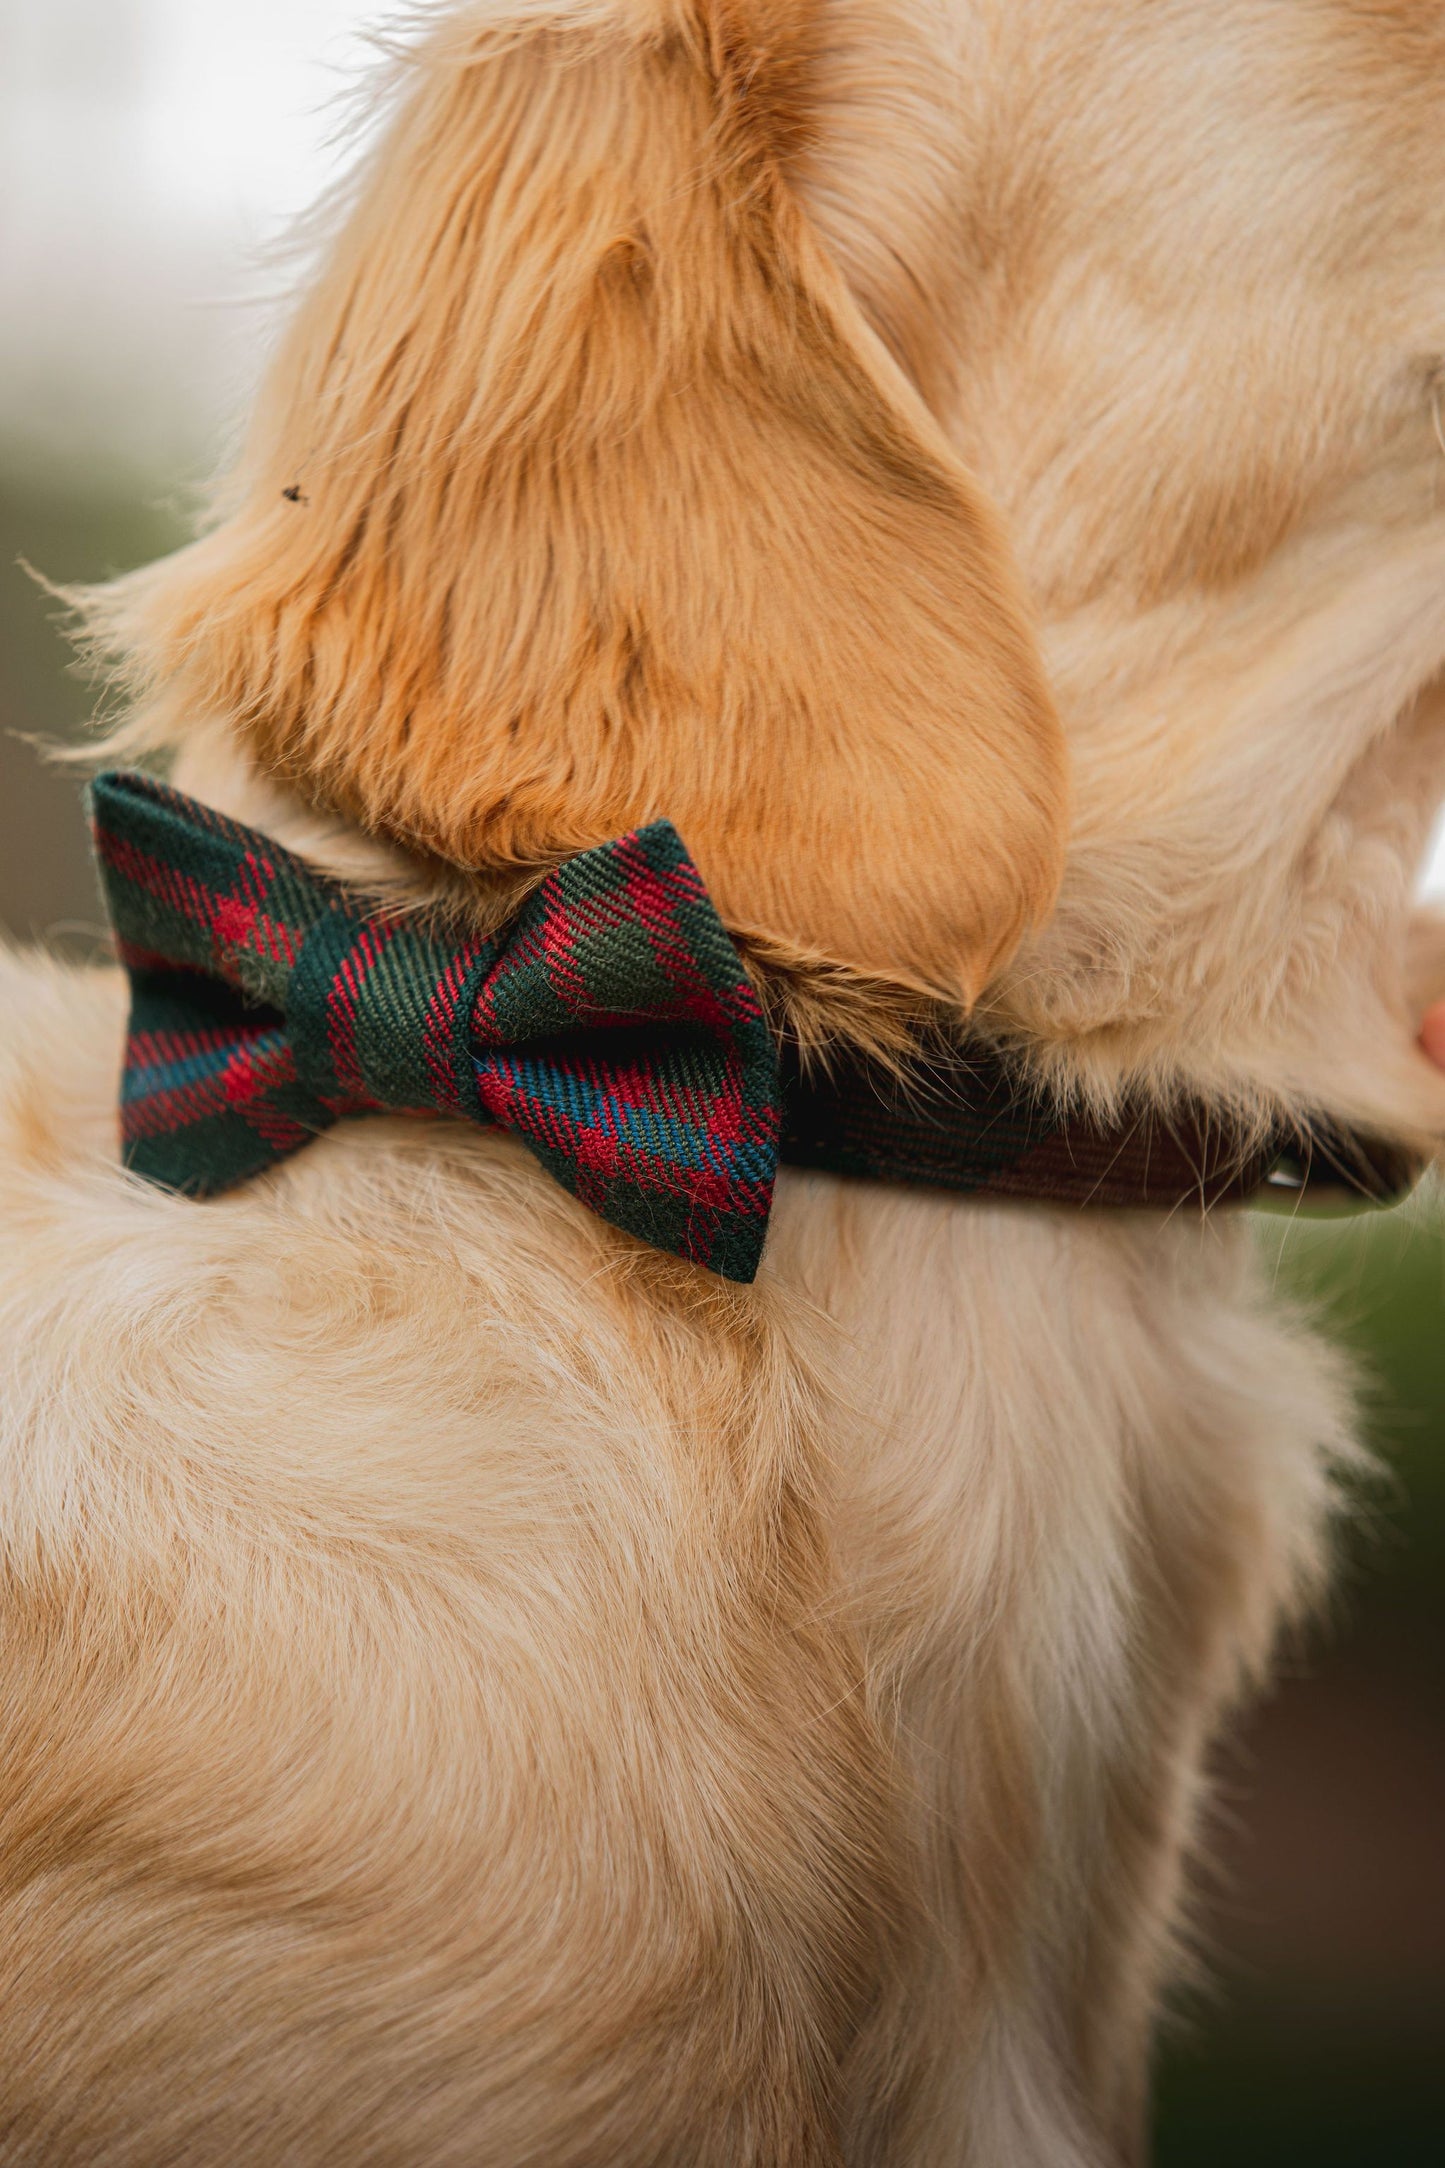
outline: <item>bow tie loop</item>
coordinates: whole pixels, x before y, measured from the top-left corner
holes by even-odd
[[[675,829],[661,821],[566,862],[547,877],[510,923],[489,940],[375,908],[265,837],[143,776],[111,772],[95,782],[91,808],[101,875],[133,994],[121,1123],[126,1163],[153,1182],[195,1195],[217,1195],[286,1158],[339,1119],[364,1114],[450,1115],[511,1130],[584,1205],[645,1241],[742,1282],[755,1277],[772,1200],[781,1116],[776,1049],[740,960]]]

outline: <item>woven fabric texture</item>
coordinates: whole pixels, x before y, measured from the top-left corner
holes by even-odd
[[[915,1062],[903,1080],[854,1060],[809,1077],[773,1040],[738,955],[676,830],[662,821],[563,863],[491,941],[377,909],[262,836],[139,774],[109,773],[93,786],[93,824],[100,871],[134,998],[121,1105],[124,1161],[147,1180],[200,1197],[218,1194],[278,1163],[343,1117],[380,1113],[457,1116],[515,1132],[554,1178],[600,1216],[656,1247],[746,1283],[758,1271],[779,1161],[856,1178],[1077,1206],[1172,1210],[1246,1200],[1274,1183],[1289,1191],[1330,1187],[1370,1201],[1393,1201],[1420,1171],[1407,1153],[1324,1123],[1291,1123],[1261,1137],[1194,1103],[1165,1116],[1143,1107],[1106,1126],[1048,1104],[996,1055],[980,1048]]]
[[[789,1065],[784,1081],[783,1161],[858,1178],[1078,1207],[1177,1211],[1246,1202],[1269,1189],[1367,1203],[1395,1202],[1418,1180],[1421,1165],[1407,1150],[1321,1120],[1282,1122],[1260,1133],[1195,1100],[1166,1111],[1136,1103],[1110,1123],[1052,1105],[1027,1083],[1018,1068],[980,1046],[914,1063],[905,1079],[866,1063],[847,1063],[806,1079]]]
[[[202,1197],[225,1191],[289,1155],[341,1118],[365,1114],[454,1115],[510,1129],[588,1208],[647,1242],[741,1282],[757,1273],[776,1173],[780,1111],[776,1053],[752,987],[676,831],[658,822],[558,867],[495,940],[479,941],[372,908],[268,839],[141,775],[109,773],[95,782],[91,812],[101,877],[134,997],[121,1105],[124,1161],[154,1183]]]

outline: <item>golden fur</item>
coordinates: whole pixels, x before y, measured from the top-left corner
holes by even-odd
[[[250,1189],[203,1209],[132,1184],[114,1165],[123,993],[116,976],[8,954],[0,1067],[0,2010],[0,2160],[6,2168],[293,2162],[304,2168],[1101,2168],[1142,2157],[1148,2058],[1211,1735],[1322,1573],[1333,1470],[1352,1455],[1349,1380],[1255,1264],[1245,1222],[1058,1214],[785,1175],[762,1278],[742,1291],[640,1249],[573,1206],[512,1142],[446,1125],[351,1124]],[[962,1001],[1066,1091],[1210,1089],[1244,1110],[1304,1100],[1439,1144],[1445,1081],[1416,1036],[1445,987],[1445,927],[1412,911],[1412,880],[1445,778],[1445,480],[1438,429],[1445,339],[1445,43],[1429,5],[1247,0],[481,0],[445,13],[402,68],[396,115],[288,337],[214,532],[95,606],[141,694],[128,741],[174,752],[179,781],[337,867],[465,893],[483,918],[556,857],[654,812],[676,819],[765,980],[813,1032],[886,1040],[910,1000]]]
[[[805,134],[791,41],[739,51],[730,11],[661,7],[464,12],[436,36],[334,253],[291,331],[224,526],[124,601],[126,647],[164,692],[166,717],[216,713],[241,726],[265,766],[356,816],[365,827],[468,867],[528,872],[664,812],[680,826],[728,923],[799,951],[967,1001],[1051,904],[1063,853],[1063,749],[1016,573],[991,513],[913,388],[868,328],[782,177],[780,159]],[[781,6],[765,22],[805,23],[809,10]]]

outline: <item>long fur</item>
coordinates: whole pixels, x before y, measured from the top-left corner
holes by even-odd
[[[810,956],[967,1001],[1053,901],[1066,811],[1062,745],[1017,576],[996,522],[920,399],[868,328],[807,223],[785,171],[808,132],[796,85],[812,10],[763,7],[754,25],[741,10],[661,6],[463,11],[412,60],[389,138],[279,360],[227,520],[186,557],[113,599],[107,614],[140,677],[165,687],[161,736],[200,713],[239,722],[265,765],[382,833],[469,867],[525,873],[663,813],[683,831],[729,923]]]
[[[123,993],[116,974],[6,956],[0,1065],[0,2163],[417,2163],[494,2168],[1105,2168],[1142,2157],[1151,2030],[1171,1969],[1210,1739],[1323,1577],[1334,1474],[1352,1460],[1351,1379],[1267,1280],[1240,1220],[1073,1215],[785,1176],[760,1283],[739,1291],[631,1245],[557,1192],[517,1145],[451,1126],[351,1124],[252,1188],[205,1208],[142,1189],[114,1164]],[[1445,53],[1432,6],[1119,0],[489,0],[446,12],[404,66],[394,119],[288,339],[214,532],[95,606],[138,687],[130,740],[168,752],[180,782],[336,867],[464,897],[485,918],[556,856],[655,811],[676,819],[778,998],[815,1035],[887,1042],[905,1000],[952,1001],[1069,1092],[1206,1088],[1245,1110],[1304,1102],[1440,1144],[1445,1082],[1416,1035],[1445,986],[1445,932],[1410,897],[1445,772],[1445,513],[1432,411],[1445,344]]]

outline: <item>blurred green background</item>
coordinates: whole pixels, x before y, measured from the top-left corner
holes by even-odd
[[[1284,2168],[1397,2168],[1445,2159],[1445,1238],[1438,1213],[1420,1204],[1391,1215],[1321,1223],[1261,1218],[1257,1228],[1287,1285],[1308,1291],[1371,1368],[1370,1427],[1383,1475],[1362,1493],[1332,1614],[1287,1655],[1278,1690],[1223,1753],[1203,1935],[1207,1981],[1175,2005],[1160,2074],[1158,2158],[1162,2168]],[[59,582],[100,578],[160,552],[180,536],[176,516],[147,502],[134,483],[87,490],[42,478],[0,455],[0,794],[0,919],[15,933],[87,945],[99,922],[74,775],[48,768],[12,731],[74,739],[93,705],[89,688],[71,672],[55,604],[17,566],[21,555]]]
[[[1309,2163],[1311,2168],[1407,2168],[1445,2160],[1445,1244],[1437,1201],[1426,1200],[1392,1214],[1313,1223],[1261,1217],[1257,1228],[1287,1285],[1309,1294],[1366,1366],[1370,1433],[1381,1475],[1359,1494],[1331,1613],[1286,1654],[1276,1691],[1219,1758],[1220,1791],[1204,1945],[1213,1978],[1177,2009],[1160,2078],[1160,2161],[1164,2168]]]

